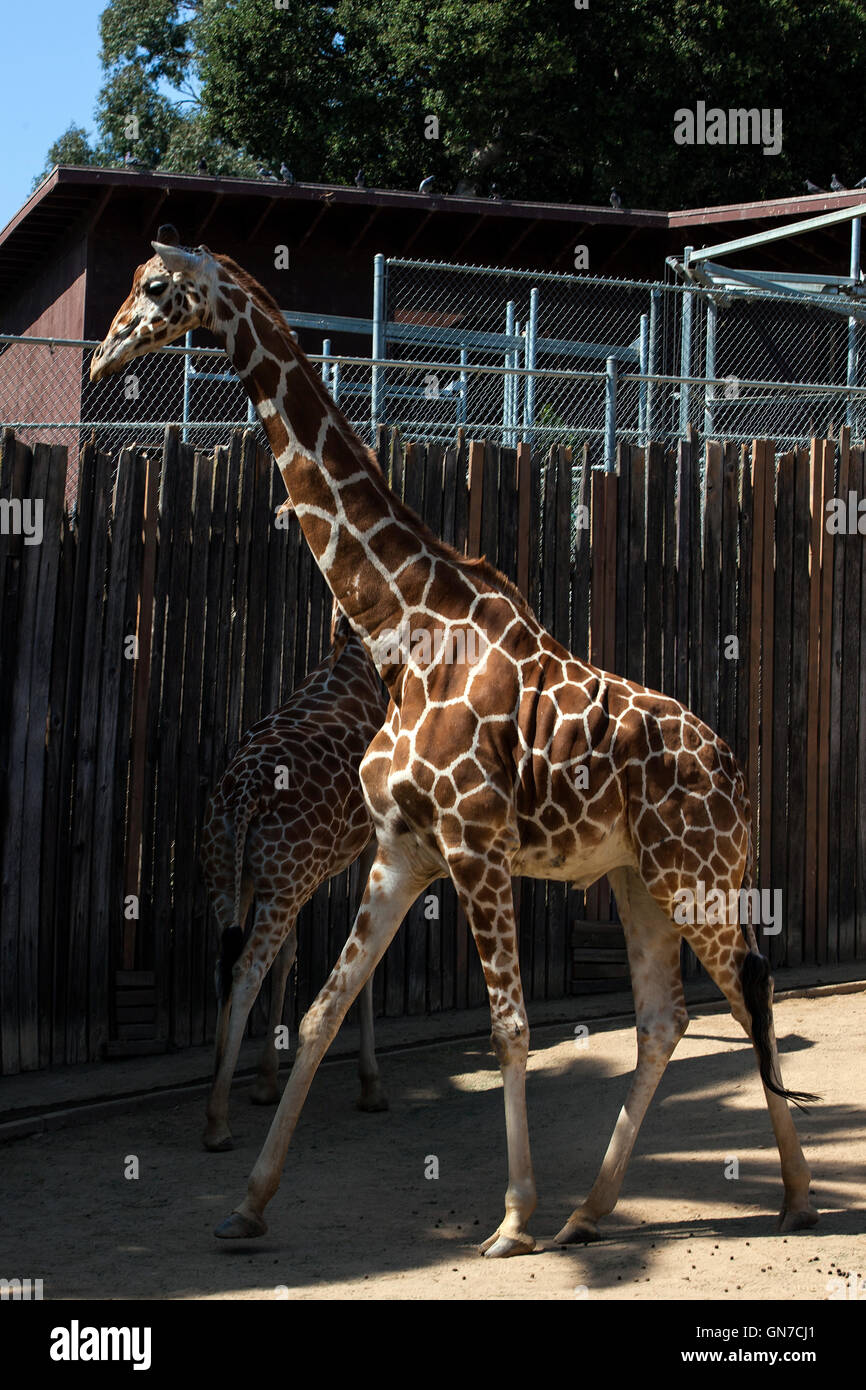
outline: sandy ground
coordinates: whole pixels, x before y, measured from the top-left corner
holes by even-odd
[[[539,1204],[530,1226],[539,1246],[533,1255],[505,1261],[482,1261],[474,1247],[499,1224],[506,1178],[502,1095],[495,1059],[484,1042],[454,1042],[387,1055],[381,1065],[392,1108],[384,1115],[355,1111],[355,1063],[346,1059],[323,1065],[313,1085],[262,1240],[217,1243],[211,1229],[239,1200],[273,1112],[249,1105],[247,1086],[233,1094],[234,1151],[209,1155],[199,1146],[203,1105],[198,1101],[18,1140],[0,1148],[0,1178],[5,1216],[0,1234],[0,1275],[44,1279],[44,1298],[155,1299],[744,1299],[827,1300],[866,1276],[864,1249],[864,995],[845,994],[776,1002],[785,1084],[822,1095],[823,1102],[797,1119],[822,1220],[814,1230],[783,1237],[774,1232],[781,1195],[778,1158],[750,1047],[728,1014],[697,1006],[644,1123],[616,1212],[606,1220],[604,1242],[558,1249],[551,1238],[592,1182],[625,1093],[636,1054],[633,1028],[594,1022],[585,1048],[561,1025],[535,1031],[529,1068],[528,1103]],[[123,1176],[131,1154],[138,1158],[139,1178]]]

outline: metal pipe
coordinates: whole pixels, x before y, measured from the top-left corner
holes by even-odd
[[[616,403],[617,381],[617,362],[615,358],[608,358],[606,362],[605,387],[604,463],[605,471],[612,474],[615,470],[616,450]]]
[[[504,353],[504,363],[505,371],[503,381],[503,439],[507,446],[511,443],[510,432],[513,398],[516,391],[516,379],[509,375],[508,370],[514,364],[514,353],[509,347]],[[515,303],[512,299],[506,303],[506,315],[505,330],[506,336],[513,336],[515,331]]]
[[[385,316],[386,309],[385,300],[385,257],[382,253],[375,255],[374,262],[372,357],[377,363],[384,358],[386,349]],[[371,374],[371,429],[374,437],[380,420],[384,396],[384,380],[382,370],[378,365],[374,365]]]
[[[691,365],[691,350],[693,293],[686,289],[683,293],[682,308],[680,373],[680,378],[689,378]],[[689,387],[681,383],[679,414],[679,435],[686,437],[689,420]],[[688,266],[694,247],[686,246],[683,252],[683,265]]]
[[[717,303],[710,298],[707,303],[705,376],[709,379],[705,389],[704,430],[705,437],[711,437],[714,427],[714,406],[715,388],[713,381],[716,376],[716,343],[717,321]]]
[[[529,316],[526,327],[525,363],[528,370],[534,374],[536,364],[536,346],[538,333],[539,293],[538,288],[532,288],[530,293]],[[524,413],[523,417],[525,442],[531,443],[534,423],[535,403],[535,375],[531,375],[526,378],[524,394]]]
[[[647,444],[652,440],[653,424],[654,386],[652,378],[657,366],[658,344],[658,322],[662,296],[661,290],[657,288],[652,291],[650,301],[648,356],[647,370],[646,421],[646,432]]]
[[[328,338],[324,338],[322,344],[322,355],[321,374],[323,382],[327,389],[329,382],[330,370],[331,340]]]
[[[190,398],[191,364],[191,358],[188,353],[184,357],[183,401],[182,414],[183,423],[182,438],[184,443],[188,442],[189,432]],[[186,332],[185,341],[186,348],[190,349],[192,345],[192,330]]]
[[[857,319],[851,316],[848,320],[847,386],[851,388],[857,385]],[[858,217],[853,220],[851,226],[850,273],[852,283],[859,283],[860,275],[861,233],[862,220]],[[856,415],[854,399],[849,396],[847,404],[846,417],[847,423],[856,435]]]
[[[458,408],[458,424],[466,425],[468,418],[468,377],[466,369],[468,362],[468,354],[465,348],[460,349],[460,382]]]
[[[647,385],[646,376],[648,371],[649,333],[649,317],[646,313],[640,316],[640,333],[639,370],[641,378],[638,388],[638,433],[643,444],[648,443],[646,419],[647,419]]]
[[[511,430],[509,440],[510,446],[515,446],[518,442],[518,425],[521,409],[521,390],[525,388],[525,325],[519,320],[515,320],[515,333],[520,342],[512,351],[512,364],[516,374],[512,377],[512,397]],[[521,353],[523,354],[524,366],[520,367]]]

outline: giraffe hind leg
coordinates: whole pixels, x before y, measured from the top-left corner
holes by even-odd
[[[597,1177],[585,1201],[575,1209],[555,1240],[561,1244],[600,1239],[598,1219],[614,1210],[640,1126],[670,1058],[688,1023],[680,970],[680,934],[649,893],[638,874],[628,867],[608,873],[625,933],[635,1006],[638,1060],[626,1100],[618,1118]]]
[[[740,1024],[753,1044],[769,1113],[780,1157],[784,1194],[779,1220],[780,1229],[785,1232],[811,1227],[818,1222],[818,1214],[811,1204],[809,1192],[811,1176],[787,1101],[791,1100],[802,1108],[802,1103],[818,1098],[806,1093],[787,1092],[782,1086],[772,1009],[772,980],[766,959],[748,949],[738,922],[703,927],[699,934],[687,935],[693,950],[727,999],[733,1016]]]

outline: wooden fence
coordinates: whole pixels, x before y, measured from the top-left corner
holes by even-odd
[[[213,1035],[215,933],[196,859],[205,803],[244,729],[281,702],[326,649],[329,609],[325,588],[298,529],[273,525],[284,488],[271,462],[249,435],[208,456],[181,444],[170,430],[162,454],[82,452],[73,511],[64,502],[67,455],[45,444],[27,448],[5,431],[0,455],[0,854],[0,1068],[7,1073],[133,1051],[201,1043]],[[758,440],[749,451],[723,444],[621,450],[616,475],[590,467],[590,457],[470,444],[417,447],[381,436],[378,452],[394,486],[439,535],[469,554],[484,553],[525,590],[544,624],[579,656],[680,697],[730,741],[748,771],[758,830],[758,883],[783,892],[783,931],[760,943],[776,964],[866,959],[866,575],[862,535],[833,533],[823,524],[826,498],[864,497],[864,455],[843,434],[839,442],[813,440],[810,450],[774,457],[773,444]],[[517,879],[521,966],[528,999],[607,987],[626,973],[623,941],[604,882],[583,895],[559,884]],[[377,975],[377,1010],[395,1016],[481,1004],[486,996],[475,952],[449,884],[442,883],[438,921],[415,904]],[[346,874],[318,893],[300,919],[297,983],[288,1003],[293,1024],[314,997],[350,928],[355,885]],[[9,526],[11,501],[31,497],[44,501],[42,543],[29,545]],[[259,1001],[251,1028],[264,1027],[264,1001]]]

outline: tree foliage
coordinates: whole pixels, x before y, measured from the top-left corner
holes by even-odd
[[[137,116],[139,135],[131,150],[143,163],[192,172],[204,156],[212,173],[252,173],[261,161],[275,168],[285,159],[298,179],[349,183],[361,167],[370,186],[413,188],[430,173],[443,193],[462,185],[517,198],[605,203],[614,182],[628,205],[672,207],[799,193],[807,176],[826,188],[833,172],[849,184],[866,174],[866,123],[861,96],[866,71],[865,0],[627,0],[591,0],[584,10],[567,0],[216,0],[111,0],[101,20],[102,60],[107,75],[97,110],[99,141],[93,149],[68,131],[48,154],[75,152],[79,161],[118,163],[129,148],[128,117]],[[724,109],[765,108],[782,110],[783,151],[770,157],[756,145],[678,146],[673,139],[675,112],[700,102]]]

